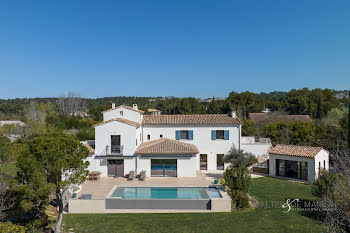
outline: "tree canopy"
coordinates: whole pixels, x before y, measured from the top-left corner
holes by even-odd
[[[17,160],[17,167],[19,170],[15,179],[10,183],[10,187],[8,195],[15,198],[15,205],[9,209],[9,214],[14,217],[19,221],[31,222],[40,220],[44,225],[45,217],[44,211],[51,199],[53,193],[59,209],[59,215],[58,224],[61,220],[63,211],[63,195],[72,184],[82,184],[86,178],[88,171],[86,170],[89,164],[83,160],[89,155],[88,149],[72,136],[62,135],[53,135],[51,136],[45,136],[37,137],[28,141],[25,148]]]

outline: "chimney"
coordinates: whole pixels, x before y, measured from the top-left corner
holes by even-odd
[[[115,103],[112,103],[112,109],[116,108],[115,107]]]
[[[138,105],[137,104],[133,104],[133,108],[134,110],[138,110]]]
[[[235,111],[231,111],[229,114],[230,117],[235,118],[236,118],[236,112]]]

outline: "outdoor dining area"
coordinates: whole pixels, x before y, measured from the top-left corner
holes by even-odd
[[[100,178],[101,172],[97,171],[93,171],[88,174],[88,179],[91,180],[99,180]]]

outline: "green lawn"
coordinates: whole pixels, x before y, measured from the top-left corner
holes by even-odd
[[[275,232],[325,232],[326,229],[322,226],[322,223],[297,211],[292,211],[288,213],[283,213],[284,209],[279,208],[260,208],[250,209],[242,212],[222,213],[180,213],[172,214],[168,213],[160,214],[69,214],[65,215],[63,220],[65,232],[102,232],[106,233],[113,232],[262,232],[266,233]],[[259,202],[263,201],[268,203],[282,201],[288,198],[295,198],[311,200],[315,198],[311,195],[311,186],[288,181],[265,177],[254,179],[250,194],[256,198]]]

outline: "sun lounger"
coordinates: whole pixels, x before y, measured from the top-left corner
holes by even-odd
[[[139,180],[143,181],[146,177],[146,171],[142,171],[140,175],[140,176]]]
[[[135,176],[135,175],[134,171],[130,171],[129,175],[127,179],[129,181],[133,180]]]

